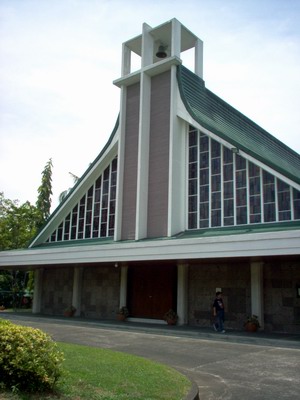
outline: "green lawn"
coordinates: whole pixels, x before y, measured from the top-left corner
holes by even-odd
[[[65,358],[64,366],[65,372],[58,384],[56,393],[49,395],[37,395],[15,394],[0,392],[0,400],[64,400],[68,399],[77,400],[173,400],[182,400],[191,388],[190,381],[174,369],[142,358],[119,352],[98,348],[62,343],[58,343],[60,349],[64,352]]]

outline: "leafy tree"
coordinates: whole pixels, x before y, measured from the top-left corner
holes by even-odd
[[[18,200],[12,200],[4,198],[4,193],[0,192],[0,251],[13,249],[26,248],[39,229],[50,215],[52,188],[52,159],[49,159],[42,173],[42,182],[38,189],[38,198],[35,206],[28,201],[20,205]],[[21,293],[26,289],[31,292],[33,288],[34,272],[17,271],[0,271],[0,302],[6,303],[6,307],[11,304],[16,307],[22,299]]]
[[[37,227],[40,228],[44,223],[50,215],[51,202],[52,188],[52,168],[53,166],[51,157],[46,164],[42,173],[42,179],[41,184],[38,189],[38,196],[36,204],[36,208],[38,209],[39,213],[39,219],[37,222]]]
[[[19,205],[19,201],[6,199],[3,192],[0,192],[0,251],[27,247],[30,241],[36,233],[37,229],[37,222],[39,218],[39,214],[37,208],[32,205],[28,201],[21,205]]]
[[[18,200],[10,200],[5,198],[3,193],[0,193],[0,251],[21,248],[26,248],[31,240],[37,232],[36,224],[39,218],[39,214],[37,208],[28,202],[20,205]],[[0,305],[4,305],[8,307],[12,305],[15,307],[19,305],[22,299],[20,292],[24,292],[28,282],[29,274],[24,271],[19,271],[11,270],[9,271],[0,271]]]

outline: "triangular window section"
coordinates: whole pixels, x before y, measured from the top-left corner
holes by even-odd
[[[195,229],[208,228],[291,221],[300,219],[300,192],[275,176],[241,156],[235,151],[225,146],[194,128],[190,126],[188,144],[189,148],[188,181],[188,229]]]
[[[57,229],[53,232],[47,240],[47,242],[56,242],[97,238],[114,237],[115,219],[116,189],[117,179],[117,157],[115,157],[108,167],[104,171],[94,182],[76,205],[72,209],[72,210],[59,225]]]

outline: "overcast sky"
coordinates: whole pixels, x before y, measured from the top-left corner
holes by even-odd
[[[119,110],[119,90],[111,82],[120,77],[122,43],[142,33],[142,22],[154,27],[175,17],[204,42],[204,79],[209,89],[300,154],[300,0],[154,0],[150,1],[136,0],[0,0],[0,189],[7,198],[35,203],[42,170],[49,159],[53,160],[53,185],[52,210],[58,205],[58,195],[73,184],[69,171],[80,177],[103,148],[113,129]]]

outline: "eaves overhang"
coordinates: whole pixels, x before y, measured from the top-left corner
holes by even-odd
[[[0,269],[21,267],[34,269],[43,266],[91,264],[155,260],[185,260],[248,257],[280,256],[287,255],[300,255],[300,229],[287,231],[254,233],[230,235],[214,237],[201,237],[181,239],[173,238],[156,240],[126,241],[81,246],[48,248],[39,248],[11,251],[0,252]]]

